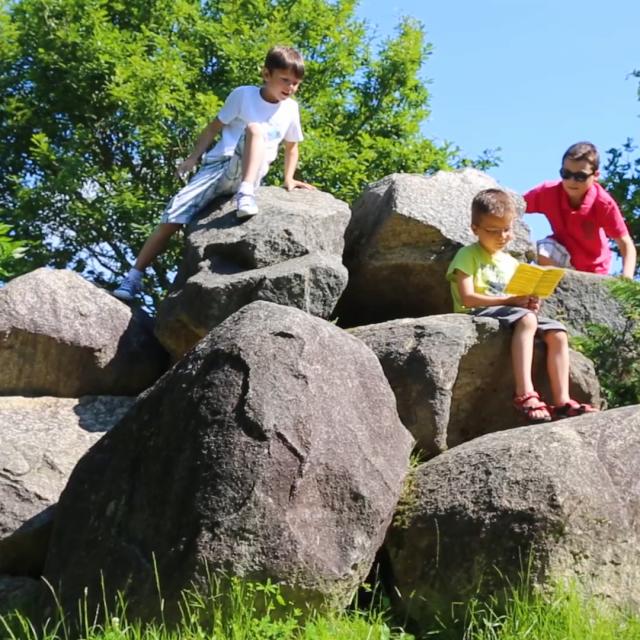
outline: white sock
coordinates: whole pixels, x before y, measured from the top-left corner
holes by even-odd
[[[250,182],[246,181],[242,181],[240,185],[237,193],[249,195],[254,195],[254,184]]]
[[[135,282],[140,282],[142,279],[143,275],[143,271],[140,271],[134,267],[129,270],[129,271],[126,277]]]

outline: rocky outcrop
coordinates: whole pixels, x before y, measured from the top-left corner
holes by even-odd
[[[412,439],[398,418],[393,395],[375,355],[360,341],[327,322],[292,308],[256,301],[223,322],[140,399],[126,417],[79,461],[61,498],[45,570],[46,578],[61,589],[62,602],[69,611],[87,584],[90,601],[100,600],[100,571],[104,577],[108,600],[117,588],[124,590],[130,615],[147,617],[157,613],[155,562],[166,604],[165,619],[175,613],[180,589],[206,582],[207,573],[221,570],[253,580],[281,581],[287,597],[304,606],[330,601],[345,604],[368,571],[392,515],[406,470]]]
[[[134,400],[128,397],[87,397],[80,399],[46,397],[36,398],[14,397],[0,397],[0,530],[0,573],[37,575],[42,569],[51,522],[50,507],[56,503],[78,459],[124,415]]]
[[[323,192],[298,190],[290,192],[274,187],[264,187],[256,192],[261,214],[241,223],[236,218],[233,201],[219,202],[210,213],[192,225],[188,233],[185,257],[172,291],[159,307],[156,335],[177,360],[210,330],[230,315],[252,301],[262,300],[298,308],[320,317],[328,318],[346,285],[348,273],[342,263],[343,237],[350,215],[348,205]]]
[[[405,613],[424,626],[437,611],[446,618],[453,602],[463,603],[473,597],[499,596],[508,582],[517,586],[528,567],[531,579],[540,585],[561,577],[575,578],[589,594],[605,596],[613,605],[640,605],[640,554],[638,550],[640,527],[640,494],[636,473],[640,452],[640,407],[634,406],[568,419],[544,426],[533,426],[487,435],[443,453],[417,469],[388,539],[387,550]]]
[[[26,275],[16,278],[0,289],[0,395],[47,395],[76,398],[87,395],[135,395],[149,386],[164,372],[168,363],[167,355],[154,337],[150,319],[140,311],[133,312],[129,307],[71,271],[39,269]]]
[[[55,504],[46,508],[31,518],[7,536],[0,538],[0,576],[5,575],[17,577],[30,577],[36,579],[40,577],[43,571],[47,551],[55,517],[56,505]]]
[[[43,583],[31,578],[18,576],[6,576],[0,575],[0,616],[7,616],[18,610],[22,616],[28,620],[35,620],[38,615],[37,603],[40,598],[44,596],[46,589]]]
[[[607,326],[617,332],[623,331],[625,324],[623,313],[620,303],[613,297],[610,287],[618,279],[594,274],[570,270],[566,270],[564,275],[553,295],[544,301],[542,312],[549,317],[562,321],[572,334],[583,334],[590,324],[599,324]]]
[[[355,328],[349,332],[362,340],[376,353],[395,394],[400,418],[415,438],[418,446],[428,457],[484,434],[525,424],[523,417],[511,406],[514,384],[510,351],[511,333],[499,328],[499,321],[488,318],[476,318],[462,314],[447,314],[416,319],[403,319]],[[570,393],[575,399],[598,406],[600,402],[600,387],[592,363],[579,353],[570,350]],[[545,346],[540,341],[535,350],[533,371],[535,385],[545,400],[551,401],[546,369]]]
[[[370,186],[357,203],[346,236],[351,283],[337,311],[333,309],[347,282],[341,259],[349,209],[326,193],[263,188],[257,194],[262,214],[240,223],[231,202],[220,200],[188,229],[184,261],[172,292],[162,305],[156,331],[178,364],[158,380],[169,358],[151,335],[149,320],[73,273],[39,270],[0,289],[0,394],[135,394],[146,388],[139,398],[0,398],[0,614],[18,605],[23,614],[48,612],[44,573],[69,614],[87,591],[89,610],[103,602],[123,590],[130,617],[148,619],[159,613],[158,578],[167,622],[175,619],[182,588],[206,589],[210,573],[281,583],[285,598],[303,608],[347,602],[367,572],[388,527],[405,473],[412,440],[400,417],[430,460],[409,477],[386,552],[404,598],[404,612],[420,622],[472,594],[489,595],[513,580],[531,552],[534,577],[541,583],[560,575],[575,576],[593,592],[610,595],[615,602],[638,604],[637,489],[631,478],[639,457],[639,408],[522,429],[510,402],[513,388],[508,334],[494,320],[452,315],[445,269],[458,247],[471,242],[469,203],[477,191],[497,184],[481,172],[468,170],[425,176],[394,174]],[[543,311],[579,333],[593,320],[618,329],[622,320],[603,277],[569,272]],[[598,386],[590,362],[571,352],[571,396],[598,405]],[[518,218],[513,252],[520,260],[532,254],[526,228]],[[548,398],[543,349],[536,349],[535,386]],[[389,320],[345,331],[322,319],[331,317],[344,326]],[[76,460],[84,453],[61,496],[56,500]]]
[[[411,174],[392,174],[369,186],[354,204],[352,217],[345,236],[345,263],[349,270],[349,284],[336,310],[341,326],[366,324],[404,317],[419,317],[450,312],[452,308],[449,285],[445,278],[448,264],[460,247],[476,240],[470,229],[472,198],[482,189],[500,187],[491,177],[473,168],[454,172],[441,171],[430,177]],[[534,248],[529,239],[529,230],[519,216],[515,223],[515,238],[508,249],[520,260],[534,255]],[[523,199],[514,194],[520,214],[524,207]]]

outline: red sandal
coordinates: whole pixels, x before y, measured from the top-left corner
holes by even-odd
[[[597,412],[600,410],[587,403],[580,403],[575,400],[571,399],[566,403],[562,405],[551,406],[551,412],[554,419],[561,419],[578,416],[587,413],[592,413]]]
[[[541,401],[538,392],[532,391],[519,396],[514,396],[513,400],[513,404],[516,409],[525,416],[527,422],[532,424],[548,422],[552,420],[552,417],[549,406],[545,402]],[[525,403],[532,399],[538,400],[538,402],[526,407]],[[536,417],[532,414],[535,412],[544,412],[543,415]]]

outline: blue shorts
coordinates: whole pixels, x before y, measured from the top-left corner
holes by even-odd
[[[162,215],[161,223],[168,223],[187,224],[207,205],[218,196],[235,193],[240,185],[242,178],[242,159],[244,148],[244,133],[237,145],[233,155],[207,158],[193,177],[169,202]],[[256,184],[258,186],[268,167],[263,166],[260,170]]]

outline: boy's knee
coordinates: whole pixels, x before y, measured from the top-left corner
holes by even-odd
[[[517,325],[521,326],[524,331],[526,329],[535,331],[538,327],[538,323],[536,314],[532,312],[527,312],[519,321],[518,319]]]
[[[560,330],[546,330],[543,335],[544,340],[548,343],[552,342],[556,344],[561,344],[568,343],[568,337],[566,331]]]

